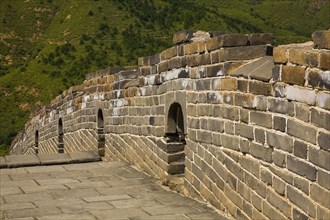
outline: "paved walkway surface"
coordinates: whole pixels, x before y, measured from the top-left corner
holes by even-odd
[[[205,219],[216,219],[223,220],[227,218],[205,204],[199,202],[172,192],[167,191],[160,186],[156,184],[156,180],[135,169],[125,162],[118,161],[116,162],[100,162],[46,166],[25,167],[12,169],[0,169],[0,219],[22,219],[26,220],[47,219],[52,220],[61,219],[66,220],[77,219],[81,220],[90,219],[128,219],[132,220],[153,219],[157,220],[192,219],[200,220]]]

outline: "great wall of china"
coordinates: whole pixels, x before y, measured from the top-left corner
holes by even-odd
[[[176,33],[173,39],[175,46],[153,56],[139,58],[138,67],[110,68],[87,75],[83,85],[75,86],[64,92],[32,116],[21,134],[16,137],[11,148],[11,154],[44,154],[96,150],[106,160],[126,160],[150,174],[167,182],[175,181],[184,183],[178,191],[209,202],[214,206],[238,219],[330,219],[330,37],[330,30],[313,32],[313,42],[272,47],[272,35],[268,34],[226,34],[184,31]]]

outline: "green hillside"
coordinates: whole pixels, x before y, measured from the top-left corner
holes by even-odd
[[[308,41],[312,32],[318,29],[328,29],[330,21],[330,2],[326,0],[187,0],[33,0],[1,0],[0,5],[0,155],[5,153],[17,132],[23,128],[31,112],[38,106],[48,102],[64,90],[71,86],[82,82],[86,73],[110,66],[117,66],[136,65],[138,56],[145,56],[154,54],[172,45],[172,37],[175,32],[184,29],[228,32],[229,33],[269,32],[274,34],[276,44],[282,44]]]

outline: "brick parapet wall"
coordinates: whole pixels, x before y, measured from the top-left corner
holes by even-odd
[[[194,34],[183,32],[174,40],[178,44],[154,56],[140,58],[138,67],[108,69],[87,75],[83,85],[71,88],[52,101],[51,105],[43,108],[26,124],[25,133],[20,136],[12,148],[12,153],[34,153],[35,139],[35,130],[39,131],[39,153],[57,153],[59,119],[63,119],[64,141],[64,149],[68,152],[98,149],[98,110],[102,110],[104,118],[105,158],[127,160],[151,174],[160,178],[166,178],[171,170],[170,155],[163,149],[164,136],[168,130],[169,107],[175,102],[180,104],[184,113],[185,147],[185,187],[190,195],[206,200],[218,208],[226,211],[236,218],[257,219],[271,218],[290,219],[310,218],[325,219],[330,217],[330,166],[330,137],[329,50],[326,40],[321,40],[324,33],[318,33],[316,43],[312,44],[290,45],[275,47],[272,58],[271,34],[237,35],[222,35],[212,38],[200,39],[196,42],[190,42]]]

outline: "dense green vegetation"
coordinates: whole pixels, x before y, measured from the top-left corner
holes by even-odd
[[[49,101],[64,90],[71,86],[82,82],[86,73],[110,66],[116,66],[135,65],[139,56],[151,55],[171,46],[172,36],[175,32],[184,29],[215,31],[234,33],[269,32],[274,34],[276,44],[308,41],[312,32],[318,29],[328,29],[330,18],[330,2],[321,0],[179,0],[59,0],[1,0],[0,7],[0,155],[5,153],[13,138],[21,130],[28,119],[29,113],[39,106]]]

